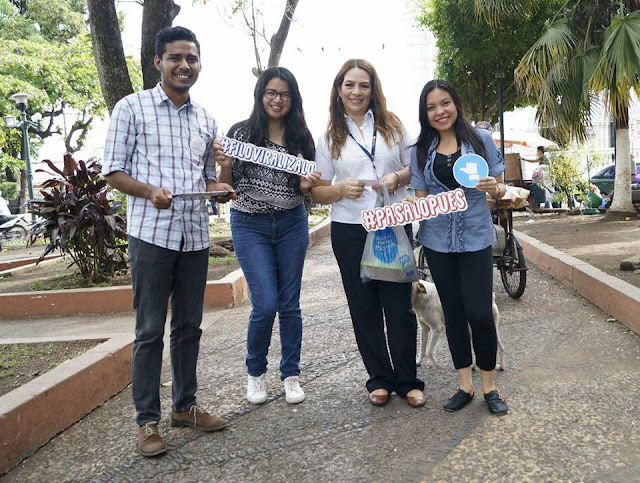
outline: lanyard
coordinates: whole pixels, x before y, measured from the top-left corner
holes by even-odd
[[[356,143],[367,156],[371,160],[373,169],[377,177],[377,175],[374,163],[374,159],[376,144],[377,135],[377,131],[378,130],[374,129],[373,134],[371,152],[365,147],[357,141],[353,135],[350,132],[349,135]]]

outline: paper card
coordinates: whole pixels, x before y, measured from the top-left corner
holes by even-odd
[[[220,196],[225,196],[231,193],[228,191],[211,191],[207,192],[196,192],[176,194],[173,195],[174,198],[183,198],[187,199],[208,198]]]
[[[369,180],[359,179],[361,180],[357,180],[362,183],[366,186],[374,186],[379,185],[379,180],[375,179],[367,179]]]

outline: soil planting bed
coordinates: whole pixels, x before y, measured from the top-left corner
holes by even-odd
[[[104,341],[100,340],[82,340],[80,341],[61,341],[26,344],[0,344],[0,396],[5,394],[54,368],[69,359],[75,358]]]

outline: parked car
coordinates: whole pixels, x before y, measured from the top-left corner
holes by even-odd
[[[597,186],[602,194],[606,195],[612,192],[614,188],[615,170],[615,164],[610,164],[600,170],[591,177],[589,181]],[[635,183],[631,182],[637,186],[640,182],[640,163],[636,163]]]

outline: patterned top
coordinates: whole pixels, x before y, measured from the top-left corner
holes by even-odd
[[[216,180],[215,164],[211,144],[216,135],[217,128],[214,118],[203,108],[189,101],[178,110],[159,84],[155,88],[132,94],[120,100],[113,109],[105,146],[102,174],[106,175],[118,171],[124,171],[138,181],[167,189],[173,194],[206,191],[205,179]],[[207,203],[204,199],[188,199],[174,198],[169,209],[157,210],[148,199],[127,195],[127,231],[129,235],[152,244],[173,250],[193,251],[209,247]]]
[[[292,209],[303,203],[303,196],[300,190],[300,176],[250,162],[244,162],[234,157],[232,164],[232,182],[238,198],[233,202],[232,208],[246,213],[270,213]],[[232,126],[228,133],[228,137],[244,142],[249,142],[250,134],[250,128],[247,121],[243,121]],[[272,142],[265,138],[265,147],[281,152],[298,155],[298,153],[290,153],[285,147]]]

